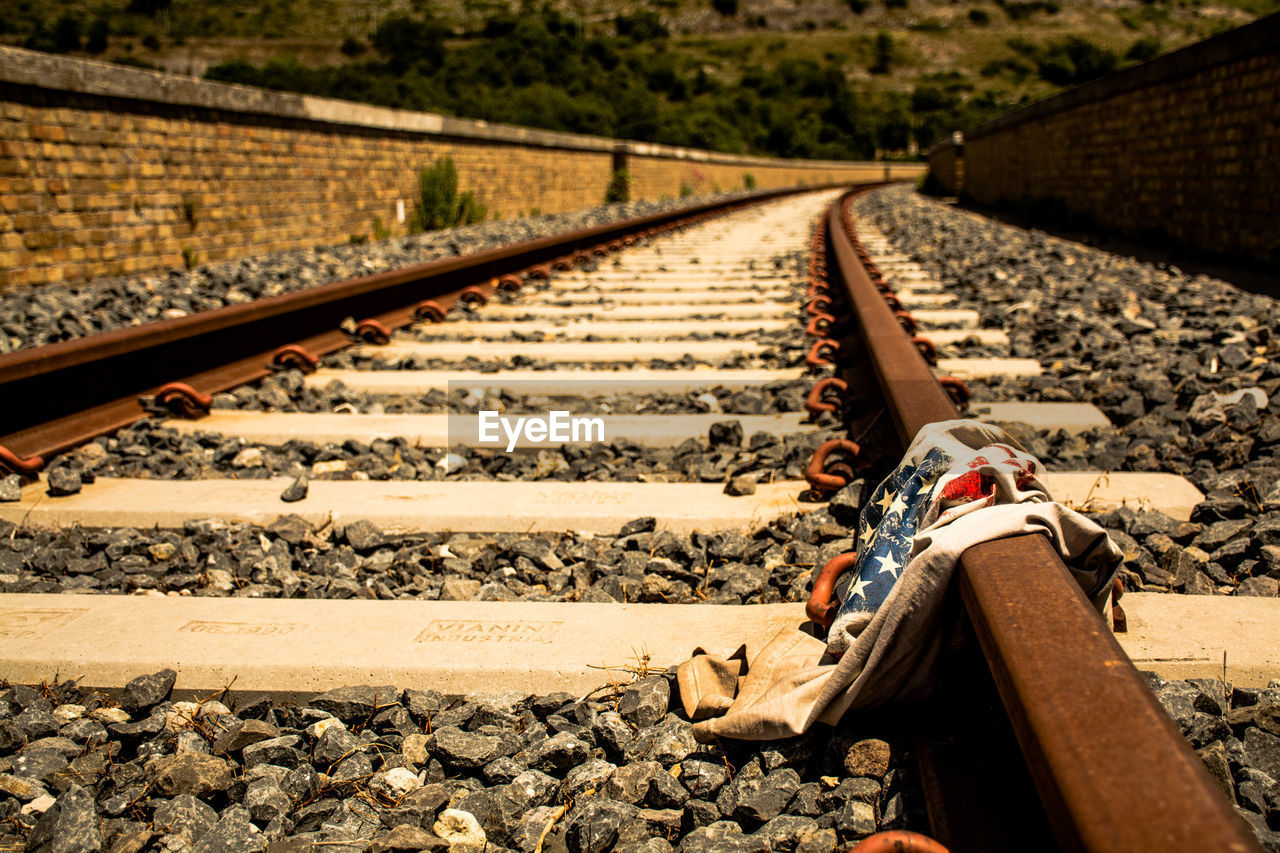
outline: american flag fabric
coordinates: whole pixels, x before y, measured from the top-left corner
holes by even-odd
[[[799,735],[818,722],[833,724],[852,710],[875,708],[923,696],[931,692],[954,644],[965,636],[958,609],[947,605],[956,565],[965,550],[984,541],[1022,534],[1043,534],[1094,605],[1101,605],[1121,559],[1120,552],[1096,523],[1052,500],[1044,485],[1044,467],[997,426],[966,419],[932,423],[921,429],[894,472],[874,490],[858,524],[859,555],[849,573],[836,620],[825,641],[800,627],[783,627],[772,639],[749,642],[750,663],[737,686],[725,678],[726,695],[701,696],[690,661],[678,670],[682,700],[692,715],[694,705],[728,709],[694,724],[694,737],[704,742],[722,738],[769,740]],[[699,663],[731,665],[740,674],[739,660],[718,658]]]
[[[915,553],[917,534],[931,527],[947,524],[962,515],[1002,502],[1047,501],[1051,499],[1041,479],[1044,467],[997,428],[974,421],[958,421],[932,425],[921,432],[891,475],[878,485],[860,514],[856,538],[858,557],[841,594],[841,603],[827,646],[832,654],[842,654],[896,588]]]

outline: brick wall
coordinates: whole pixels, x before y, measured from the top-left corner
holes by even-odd
[[[811,165],[781,161],[770,162],[722,163],[674,159],[662,156],[641,156],[633,153],[628,156],[627,167],[631,175],[633,195],[637,198],[654,199],[664,197],[674,197],[691,192],[698,194],[743,189],[750,175],[757,187],[768,188],[810,185],[815,186],[844,182],[865,182],[886,180],[890,173],[894,179],[914,178],[923,170],[922,166],[897,164],[889,165],[880,163]]]
[[[1208,251],[1266,262],[1280,262],[1280,15],[1273,16],[1035,104],[965,132],[963,193],[978,203],[1031,205],[1088,217],[1099,226],[1135,237],[1155,237]]]
[[[493,218],[568,211],[602,203],[614,167],[623,166],[633,175],[632,198],[678,197],[686,184],[696,193],[741,188],[748,172],[760,188],[884,179],[884,165],[776,160],[732,156],[504,126],[227,85],[0,47],[0,288],[150,271],[406,230],[399,214],[411,215],[418,170],[449,154],[457,165],[460,189],[472,189]],[[894,166],[892,177],[914,178],[919,166]]]
[[[927,152],[928,169],[934,188],[948,195],[958,195],[963,185],[963,171],[964,167],[963,146],[950,141],[936,145]]]

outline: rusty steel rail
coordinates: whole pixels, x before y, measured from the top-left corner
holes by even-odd
[[[824,187],[809,187],[776,191],[653,214],[367,276],[200,313],[0,355],[0,397],[9,401],[0,433],[0,470],[11,469],[31,475],[55,454],[133,422],[146,413],[138,398],[155,395],[166,384],[182,383],[204,396],[263,378],[292,358],[295,365],[348,346],[353,338],[338,328],[347,318],[370,329],[394,329],[414,322],[414,306],[430,300],[424,310],[450,309],[458,298],[486,298],[501,286],[520,285],[509,277],[552,262],[606,254],[639,237],[651,236],[738,208]]]
[[[958,579],[962,599],[1057,843],[1063,849],[1100,853],[1257,851],[1261,848],[1164,711],[1045,537],[1029,533],[973,546],[961,556]],[[827,218],[829,282],[842,285],[904,448],[926,424],[960,416],[859,259],[848,232],[850,193],[830,208]],[[942,838],[944,842],[971,850],[962,839]]]

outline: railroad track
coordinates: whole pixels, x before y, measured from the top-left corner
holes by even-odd
[[[454,694],[579,694],[639,674],[617,706],[646,702],[658,673],[700,645],[754,650],[779,628],[800,620],[812,570],[851,545],[843,529],[859,505],[845,442],[854,437],[871,483],[888,470],[922,425],[958,417],[966,377],[1037,374],[1038,362],[1004,356],[1004,332],[988,328],[876,234],[855,227],[846,200],[829,191],[602,228],[156,325],[0,357],[0,381],[12,394],[44,389],[4,438],[9,466],[32,480],[0,516],[16,525],[173,530],[140,548],[121,538],[92,546],[114,556],[69,571],[84,590],[137,592],[77,600],[36,590],[0,600],[6,678],[23,683],[75,671],[89,688],[117,688],[137,674],[173,664],[185,694],[299,697],[351,684],[393,684]],[[880,767],[873,795],[852,795],[861,766],[752,749],[714,753],[761,776],[719,814],[763,827],[783,812],[743,803],[820,767],[830,772],[839,813],[813,850],[850,842],[879,828],[930,829],[954,849],[1257,849],[1043,537],[1027,536],[971,548],[960,562],[960,592],[983,655],[963,682],[901,720],[880,720],[895,762],[915,756],[923,789]],[[1183,519],[1202,496],[1178,477],[1054,471],[1048,482],[1059,501],[1103,505],[1142,500]],[[1096,408],[1055,404],[991,404],[982,416],[1071,431],[1099,423]],[[608,441],[566,454],[535,432],[510,426],[563,404],[586,434],[599,419]],[[591,805],[563,816],[570,849],[606,850],[582,839]],[[644,815],[650,835],[703,833],[684,817]],[[71,449],[138,418],[139,395],[152,412],[181,413]],[[368,773],[344,780],[365,798],[388,773],[369,764]],[[871,740],[839,732],[820,741],[859,756]],[[596,723],[548,723],[545,711],[534,724],[576,736]],[[901,802],[917,796],[928,808],[928,827]],[[493,714],[498,721],[532,712],[528,701]],[[469,766],[436,742],[445,770]],[[587,756],[546,763],[562,777]],[[628,748],[601,748],[606,758],[638,760]],[[410,729],[423,723],[406,694]],[[65,450],[42,481],[37,469]],[[625,718],[643,732],[648,712]],[[291,570],[306,551],[311,573]],[[504,829],[502,845],[528,844]],[[482,436],[487,411],[497,443]],[[433,708],[440,720],[464,704]],[[640,804],[664,812],[658,794]]]

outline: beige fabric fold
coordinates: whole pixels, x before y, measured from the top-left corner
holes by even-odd
[[[732,654],[727,657],[720,657],[709,654],[702,648],[696,648],[691,659],[681,664],[677,670],[677,681],[682,705],[689,718],[695,721],[723,713],[730,707],[739,688],[739,682],[747,671],[746,648],[744,643]]]

